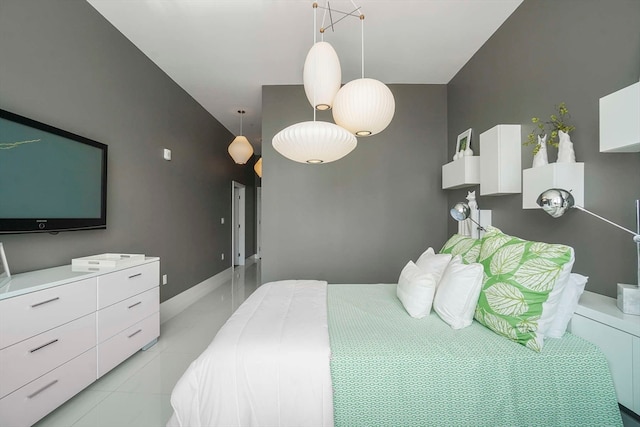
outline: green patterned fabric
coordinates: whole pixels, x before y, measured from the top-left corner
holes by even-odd
[[[484,236],[478,260],[484,267],[484,277],[482,289],[475,312],[475,319],[497,333],[538,352],[544,347],[544,336],[538,332],[539,327],[538,322],[543,312],[543,305],[547,300],[563,268],[571,259],[572,251],[569,246],[528,241],[507,235],[495,228],[490,228]]]
[[[334,391],[334,417],[336,426],[475,426],[599,426],[622,426],[611,376],[605,356],[593,345],[568,333],[563,339],[550,340],[543,353],[536,353],[501,337],[476,322],[466,329],[453,330],[434,313],[422,319],[414,319],[407,315],[396,295],[396,285],[377,284],[373,285],[328,285],[328,320],[332,355],[331,372]]]
[[[439,253],[443,254],[460,255],[465,264],[469,264],[477,262],[480,251],[482,240],[480,239],[475,239],[471,237],[457,234],[454,234],[443,246]]]

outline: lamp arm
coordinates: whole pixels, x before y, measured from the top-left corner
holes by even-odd
[[[578,209],[595,217],[616,227],[633,235],[634,236],[633,240],[637,243],[640,243],[640,234],[639,234],[619,225],[599,215],[589,211],[583,207],[576,205],[572,206]]]
[[[481,225],[476,221],[470,217],[466,218],[471,221],[477,225],[478,226],[478,230],[486,232],[487,230]]]

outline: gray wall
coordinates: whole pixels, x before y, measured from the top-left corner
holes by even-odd
[[[635,229],[634,200],[640,198],[640,153],[612,154],[599,153],[599,127],[598,104],[599,98],[638,81],[640,74],[640,0],[526,0],[448,85],[448,131],[450,139],[471,126],[477,135],[497,124],[523,124],[523,142],[532,128],[531,116],[547,117],[559,102],[566,102],[576,129],[572,134],[577,160],[585,163],[585,207],[630,229]],[[522,210],[522,196],[516,195],[478,198],[480,207],[493,210],[493,224],[508,233],[530,239],[569,244],[575,248],[577,259],[573,270],[591,277],[586,289],[614,297],[617,283],[637,283],[636,248],[629,235],[584,213],[574,210],[556,220],[538,210]],[[532,167],[531,147],[523,147],[522,168]],[[462,199],[467,190],[449,192],[449,203]],[[549,150],[549,161],[556,161],[557,150]],[[455,232],[455,224],[449,222],[449,233]],[[451,140],[448,155],[453,156]],[[476,137],[471,145],[478,147]]]
[[[15,273],[70,263],[71,258],[107,252],[141,253],[161,257],[161,274],[168,274],[169,284],[161,288],[161,299],[166,300],[230,266],[231,230],[231,181],[235,180],[247,185],[247,255],[255,254],[254,184],[253,162],[246,166],[236,166],[225,151],[234,136],[170,79],[85,1],[20,0],[0,0],[0,108],[28,117],[107,144],[109,148],[108,184],[108,230],[64,232],[57,235],[2,235],[11,270]],[[174,154],[171,162],[162,160],[162,148],[170,148]],[[220,224],[220,217],[226,217],[225,225]],[[226,261],[221,261],[221,252],[226,254]]]
[[[320,279],[335,283],[363,283],[396,282],[402,268],[410,258],[414,260],[430,245],[439,249],[447,237],[447,195],[441,191],[440,169],[446,154],[446,87],[442,85],[389,85],[396,102],[395,116],[389,127],[378,135],[359,139],[357,148],[342,160],[322,165],[305,165],[288,160],[274,150],[270,141],[278,131],[297,122],[312,120],[313,114],[301,86],[268,86],[263,88],[263,209],[262,282],[284,279]],[[318,120],[331,121],[331,113],[318,114]]]

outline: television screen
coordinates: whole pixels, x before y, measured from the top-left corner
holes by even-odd
[[[106,228],[106,182],[107,146],[100,143],[0,109],[0,233],[46,232],[70,230]]]

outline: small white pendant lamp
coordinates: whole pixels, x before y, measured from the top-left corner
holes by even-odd
[[[228,148],[228,152],[233,159],[236,164],[245,164],[250,159],[253,154],[253,149],[251,145],[246,137],[242,135],[242,118],[245,113],[245,110],[237,110],[240,115],[240,135],[236,136]]]
[[[395,112],[395,100],[392,93],[387,86],[377,80],[364,77],[364,15],[360,14],[362,40],[361,47],[362,53],[361,60],[362,78],[351,81],[342,87],[338,92],[334,100],[333,109],[333,117],[335,122],[357,136],[370,136],[381,132],[390,124]]]
[[[262,157],[260,157],[254,166],[254,170],[257,175],[261,178],[262,178]]]

